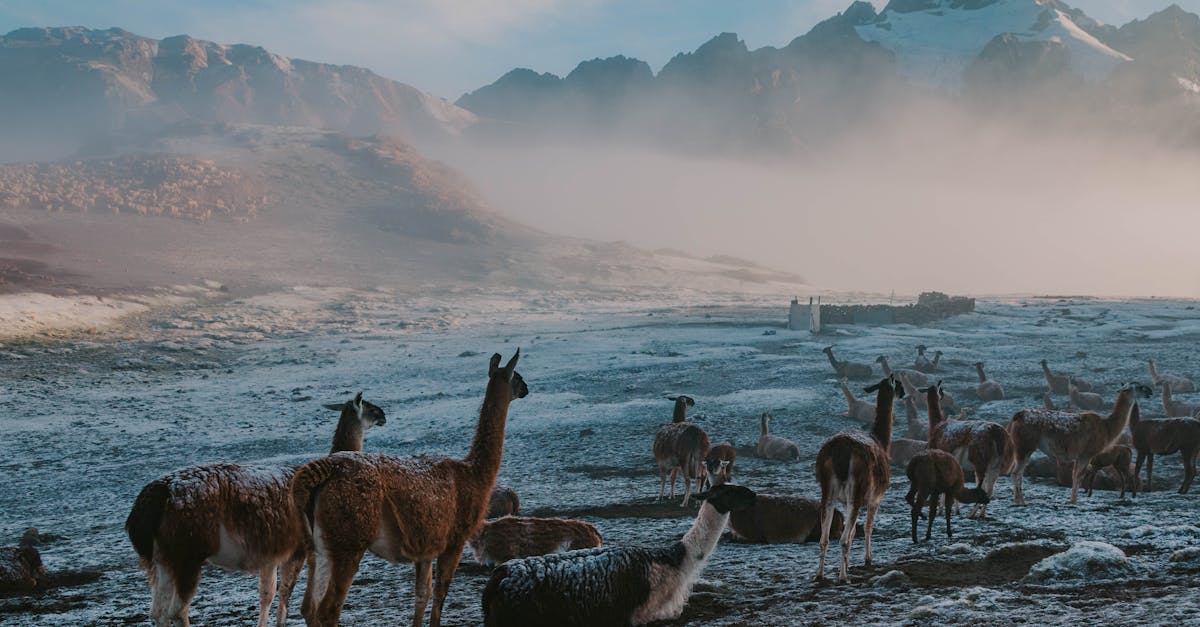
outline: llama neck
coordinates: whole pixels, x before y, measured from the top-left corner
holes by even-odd
[[[1136,404],[1135,389],[1125,389],[1119,393],[1115,402],[1112,414],[1101,421],[1103,429],[1108,437],[1109,442],[1114,441],[1129,423],[1132,411]]]
[[[705,502],[701,506],[696,520],[681,541],[684,545],[687,553],[682,568],[690,585],[698,578],[706,562],[711,555],[719,541],[729,518],[729,513],[721,513],[709,503]]]
[[[1130,430],[1133,431],[1137,429],[1140,423],[1140,409],[1139,404],[1135,401],[1132,406],[1129,417],[1129,422]]]
[[[680,400],[675,402],[672,421],[674,423],[679,423],[686,422],[687,414],[687,407],[686,402]]]
[[[978,373],[978,378],[980,383],[985,383],[986,379],[983,366],[981,365],[976,365],[977,375]]]
[[[946,421],[946,418],[942,409],[939,395],[935,387],[930,387],[927,393],[928,416],[929,428],[929,436],[931,439],[937,426]]]
[[[343,410],[334,434],[330,454],[344,451],[362,451],[364,427],[356,412],[351,407],[347,407]]]
[[[1162,400],[1164,408],[1169,414],[1169,406],[1172,402],[1171,390],[1169,384],[1164,382],[1162,385]]]
[[[1151,375],[1152,381],[1156,382],[1160,379],[1155,363],[1151,358],[1148,362],[1149,371]]]
[[[767,417],[765,415],[760,418],[761,430],[761,436],[759,437],[765,438],[769,435],[769,425]]]
[[[512,397],[511,384],[501,375],[490,380],[480,412],[475,435],[469,453],[463,461],[476,470],[475,477],[493,481],[500,468],[502,458],[507,412]]]
[[[910,398],[906,398],[904,402],[906,413],[906,420],[910,433],[919,421],[916,402]]]
[[[882,370],[885,377],[889,377],[892,375],[892,371],[888,362],[886,358],[882,358],[880,361]]]
[[[935,353],[934,360],[933,358],[932,364],[935,368],[938,366],[940,361],[941,355],[940,353]]]
[[[852,409],[856,400],[857,400],[852,392],[849,387],[847,382],[844,379],[841,383],[841,387],[844,395],[847,401]]]
[[[1047,362],[1043,362],[1041,364],[1044,374],[1044,375],[1048,382],[1052,381],[1053,375],[1048,366]]]
[[[885,450],[889,449],[891,440],[894,416],[893,412],[894,400],[894,392],[888,384],[879,386],[876,408],[876,415],[872,429],[872,434]]]
[[[830,350],[825,352],[830,363],[836,372],[840,372],[841,368],[839,363],[834,356],[832,350]]]

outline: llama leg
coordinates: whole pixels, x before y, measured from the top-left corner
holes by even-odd
[[[155,561],[150,564],[147,570],[147,575],[151,590],[151,605],[150,616],[156,627],[169,627],[170,619],[166,612],[175,594],[175,586],[169,570],[160,562]]]
[[[1179,490],[1179,494],[1187,494],[1189,490],[1196,473],[1195,463],[1195,455],[1193,451],[1184,450],[1182,456],[1185,469],[1185,474],[1183,482]]]
[[[929,513],[926,536],[926,543],[931,541],[932,528],[936,519],[938,506],[938,501],[944,496],[949,496],[947,495],[940,495],[936,492],[932,492],[929,504]],[[948,514],[950,510],[949,503],[948,502],[946,508]]]
[[[413,627],[421,627],[425,609],[431,596],[432,590],[432,560],[416,561],[415,564],[416,573],[415,580],[415,604],[413,621],[412,623]]]
[[[675,489],[676,483],[678,476],[678,468],[673,467],[670,472],[670,498],[672,501],[675,497]]]
[[[280,566],[280,577],[278,593],[277,620],[277,627],[286,627],[287,617],[287,610],[291,595],[297,582],[299,574],[305,564],[305,554],[303,550],[298,551]]]
[[[1091,497],[1093,493],[1094,481],[1097,473],[1096,470],[1089,466],[1089,467],[1085,474],[1083,481],[1085,486],[1085,496]]]
[[[325,627],[335,627],[339,624],[340,614],[359,564],[365,551],[360,550],[353,552],[339,552],[327,557],[326,573],[327,587],[325,593],[316,605],[316,623],[311,623]],[[318,580],[322,577],[322,565],[318,564]]]
[[[1018,461],[1017,465],[1012,474],[1014,497],[1014,504],[1020,506],[1027,505],[1023,495],[1023,472],[1030,462],[1032,455],[1030,456]]]
[[[165,616],[172,627],[189,627],[190,623],[188,615],[189,606],[198,586],[202,561],[190,561],[183,564],[177,564],[171,569],[174,582],[174,591],[165,610]]]
[[[1069,502],[1073,504],[1077,503],[1077,494],[1080,481],[1080,460],[1075,460],[1072,464],[1072,484],[1071,497]]]
[[[871,550],[871,544],[875,519],[879,505],[878,503],[867,505],[866,518],[864,526],[864,534],[865,548],[864,561],[865,565],[869,567],[872,563]]]
[[[461,558],[463,551],[461,545],[456,549],[452,549],[438,556],[436,564],[436,583],[434,591],[434,602],[431,613],[430,627],[439,627],[444,603],[449,591],[451,583]]]
[[[657,501],[662,499],[664,495],[665,491],[665,486],[667,474],[666,468],[659,467],[660,481],[660,491],[656,500]]]
[[[686,507],[689,502],[692,487],[690,474],[686,471],[682,472],[684,483],[684,497],[680,507]]]
[[[1143,455],[1142,449],[1137,451],[1137,457],[1135,465],[1134,474],[1135,482],[1131,488],[1133,497],[1136,498],[1138,490],[1140,486],[1140,479],[1142,467],[1145,461],[1147,456]]]
[[[1154,457],[1152,452],[1148,457],[1147,462],[1147,482],[1145,491],[1149,493],[1152,489],[1152,475],[1153,461]]]
[[[923,502],[919,495],[915,500],[911,498],[913,493],[913,492],[910,488],[909,496],[905,499],[910,503],[911,509],[911,534],[913,543],[918,545],[917,529],[920,510],[923,504]]]
[[[947,534],[947,541],[952,540],[951,521],[951,514],[948,508],[945,513],[946,526]]]
[[[830,536],[832,522],[834,517],[835,505],[832,499],[827,499],[822,502],[821,517],[820,521],[821,527],[819,561],[816,578],[818,580],[824,580],[824,570],[826,557]]]
[[[277,584],[277,568],[273,564],[272,566],[264,568],[259,571],[259,583],[258,587],[259,603],[259,614],[258,627],[267,627],[270,606],[275,596]]]
[[[839,573],[839,581],[845,583],[849,583],[848,571],[850,556],[850,548],[855,534],[858,517],[861,506],[857,504],[852,504],[848,515],[845,520],[845,525],[841,540],[841,559]]]

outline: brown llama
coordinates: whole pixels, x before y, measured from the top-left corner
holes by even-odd
[[[33,592],[37,587],[41,578],[46,574],[39,552],[32,546],[23,541],[19,547],[0,547],[0,593],[8,594],[13,593],[26,593]]]
[[[986,504],[991,498],[980,486],[970,489],[964,488],[964,476],[960,464],[954,456],[944,451],[933,449],[912,458],[906,469],[906,474],[910,481],[910,488],[905,499],[911,506],[911,531],[913,543],[918,543],[917,524],[921,509],[927,502],[929,506],[928,525],[925,540],[930,541],[939,501],[942,497],[946,498],[945,514],[947,539],[952,538],[951,521],[951,504],[955,501],[963,503]]]
[[[758,494],[750,508],[731,513],[728,525],[734,539],[740,542],[762,544],[795,543],[815,542],[820,540],[820,501],[799,497]],[[835,536],[840,536],[843,530],[843,518],[840,511],[834,509],[834,517],[830,533]]]
[[[1002,386],[997,382],[986,377],[983,362],[975,362],[974,366],[976,369],[979,381],[976,388],[977,396],[983,401],[995,401],[1004,399],[1004,394]]]
[[[901,468],[906,468],[910,461],[916,456],[929,450],[928,442],[925,440],[920,440],[905,438],[893,438],[889,450],[889,461],[891,465]]]
[[[687,506],[692,492],[692,481],[695,480],[697,491],[704,477],[704,459],[711,447],[708,436],[702,428],[687,421],[687,408],[694,406],[694,399],[684,395],[668,398],[675,402],[672,422],[661,427],[656,433],[652,448],[660,476],[660,492],[656,500],[661,500],[664,496],[666,477],[670,474],[671,486],[670,498],[675,499],[675,485],[677,477],[682,474],[684,478],[684,497],[681,506]]]
[[[788,439],[770,434],[770,422],[773,417],[765,411],[760,417],[760,438],[756,447],[756,455],[761,458],[782,461],[797,461],[801,455],[797,444]]]
[[[705,457],[704,462],[706,472],[703,481],[704,485],[710,488],[716,485],[728,483],[732,481],[734,465],[737,455],[735,447],[730,443],[724,443],[713,446]],[[707,489],[702,486],[701,490]]]
[[[1131,448],[1125,445],[1117,444],[1092,459],[1084,479],[1086,486],[1086,495],[1091,497],[1096,474],[1101,470],[1111,467],[1120,479],[1121,485],[1119,498],[1124,498],[1125,492],[1131,481],[1138,480],[1133,470]],[[1131,412],[1131,426],[1133,417]]]
[[[866,392],[877,392],[877,414],[870,433],[846,432],[833,435],[820,447],[816,460],[815,474],[821,489],[821,524],[820,555],[816,579],[824,579],[825,561],[835,508],[839,503],[848,509],[840,542],[841,550],[840,581],[848,583],[849,553],[860,509],[866,508],[866,518],[864,526],[865,562],[869,567],[871,560],[871,538],[877,512],[890,479],[889,452],[893,422],[893,406],[896,397],[904,398],[904,390],[894,376],[890,376],[867,388]]]
[[[507,516],[485,523],[479,532],[469,541],[475,560],[484,565],[491,566],[515,559],[597,547],[601,546],[603,540],[598,530],[589,523],[578,520]]]
[[[986,517],[987,507],[999,477],[1012,471],[1015,461],[1014,446],[1008,431],[1001,425],[985,421],[947,420],[941,406],[941,381],[937,385],[921,390],[927,397],[929,422],[928,437],[929,448],[947,452],[958,459],[961,467],[969,462],[975,473],[976,488],[981,488],[988,496],[987,500],[973,501],[975,505],[968,517]]]
[[[520,351],[502,368],[500,354],[492,355],[489,366],[489,379],[469,454],[462,460],[438,456],[401,457],[361,453],[340,453],[308,463],[297,470],[292,483],[292,495],[310,540],[308,580],[301,610],[309,626],[335,627],[359,564],[366,550],[389,562],[412,561],[416,570],[413,627],[420,627],[432,593],[433,601],[429,625],[439,626],[444,602],[466,543],[480,528],[502,459],[505,426],[511,399],[525,397],[529,391],[516,369]],[[436,586],[432,582],[433,560],[437,559]]]
[[[1066,374],[1056,373],[1052,372],[1048,366],[1048,360],[1042,359],[1040,362],[1048,387],[1053,394],[1064,395],[1069,395],[1069,387],[1072,381],[1079,390],[1083,392],[1092,392],[1092,386],[1087,382]]]
[[[833,346],[828,346],[822,350],[826,355],[838,378],[866,379],[872,377],[872,369],[869,364],[857,363],[837,360],[833,354]]]
[[[1156,454],[1164,455],[1177,453],[1181,454],[1185,472],[1184,480],[1179,489],[1179,494],[1186,494],[1195,476],[1197,456],[1200,455],[1200,420],[1193,418],[1177,418],[1141,419],[1139,406],[1135,404],[1130,415],[1130,427],[1134,448],[1137,452],[1137,458],[1134,474],[1135,479],[1131,494],[1136,497],[1140,481],[1140,472],[1144,461],[1147,465],[1147,478],[1144,484],[1147,492],[1152,490],[1152,477],[1153,459]]]
[[[520,505],[519,495],[512,488],[497,485],[493,489],[490,495],[486,517],[488,519],[511,515],[515,515],[519,513]]]
[[[281,627],[286,624],[287,604],[303,563],[305,535],[291,497],[290,482],[295,471],[292,467],[247,466],[232,464],[216,464],[183,468],[155,480],[141,489],[124,526],[147,574],[152,594],[151,617],[157,626],[189,625],[188,610],[199,583],[202,564],[206,562],[225,568],[259,575],[259,627],[265,627],[278,579],[279,601],[276,623]],[[371,426],[387,422],[382,409],[362,399],[361,391],[351,402],[333,406],[341,411],[331,451],[361,450],[364,431]]]
[[[1026,505],[1023,493],[1023,475],[1034,451],[1041,450],[1061,463],[1072,465],[1072,487],[1070,503],[1076,503],[1079,484],[1092,458],[1114,445],[1125,429],[1138,396],[1148,398],[1152,393],[1148,386],[1129,382],[1120,389],[1111,414],[1106,417],[1093,412],[1076,413],[1038,409],[1019,410],[1010,421],[1009,431],[1016,449],[1017,466],[1013,473],[1014,500],[1017,505]]]

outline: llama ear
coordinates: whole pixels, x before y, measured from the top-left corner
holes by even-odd
[[[693,407],[695,403],[694,399],[692,397],[688,396],[682,396],[682,398],[686,400],[685,401],[688,407]]]
[[[346,405],[343,403],[327,403],[322,405],[324,408],[336,411],[342,411]]]
[[[494,376],[499,367],[502,357],[499,353],[494,353],[490,359],[489,372],[488,370],[489,377]]]
[[[354,401],[355,405],[361,405],[362,401],[363,392],[359,391],[356,395]]]
[[[504,369],[507,378],[511,381],[515,372],[515,369],[520,356],[520,349],[518,348],[513,356],[505,366]]]
[[[667,400],[673,401],[673,402],[678,400],[680,398],[677,396],[669,396],[668,395]]]

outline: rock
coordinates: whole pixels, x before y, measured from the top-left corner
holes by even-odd
[[[1035,564],[1021,581],[1026,583],[1049,584],[1067,580],[1085,580],[1104,579],[1127,576],[1130,566],[1127,557],[1121,549],[1107,543],[1092,541],[1082,541],[1075,544],[1067,551],[1050,556]]]
[[[879,588],[889,588],[893,589],[906,587],[911,584],[911,580],[903,571],[897,570],[891,570],[884,574],[876,577],[870,580],[870,584],[874,587]]]

